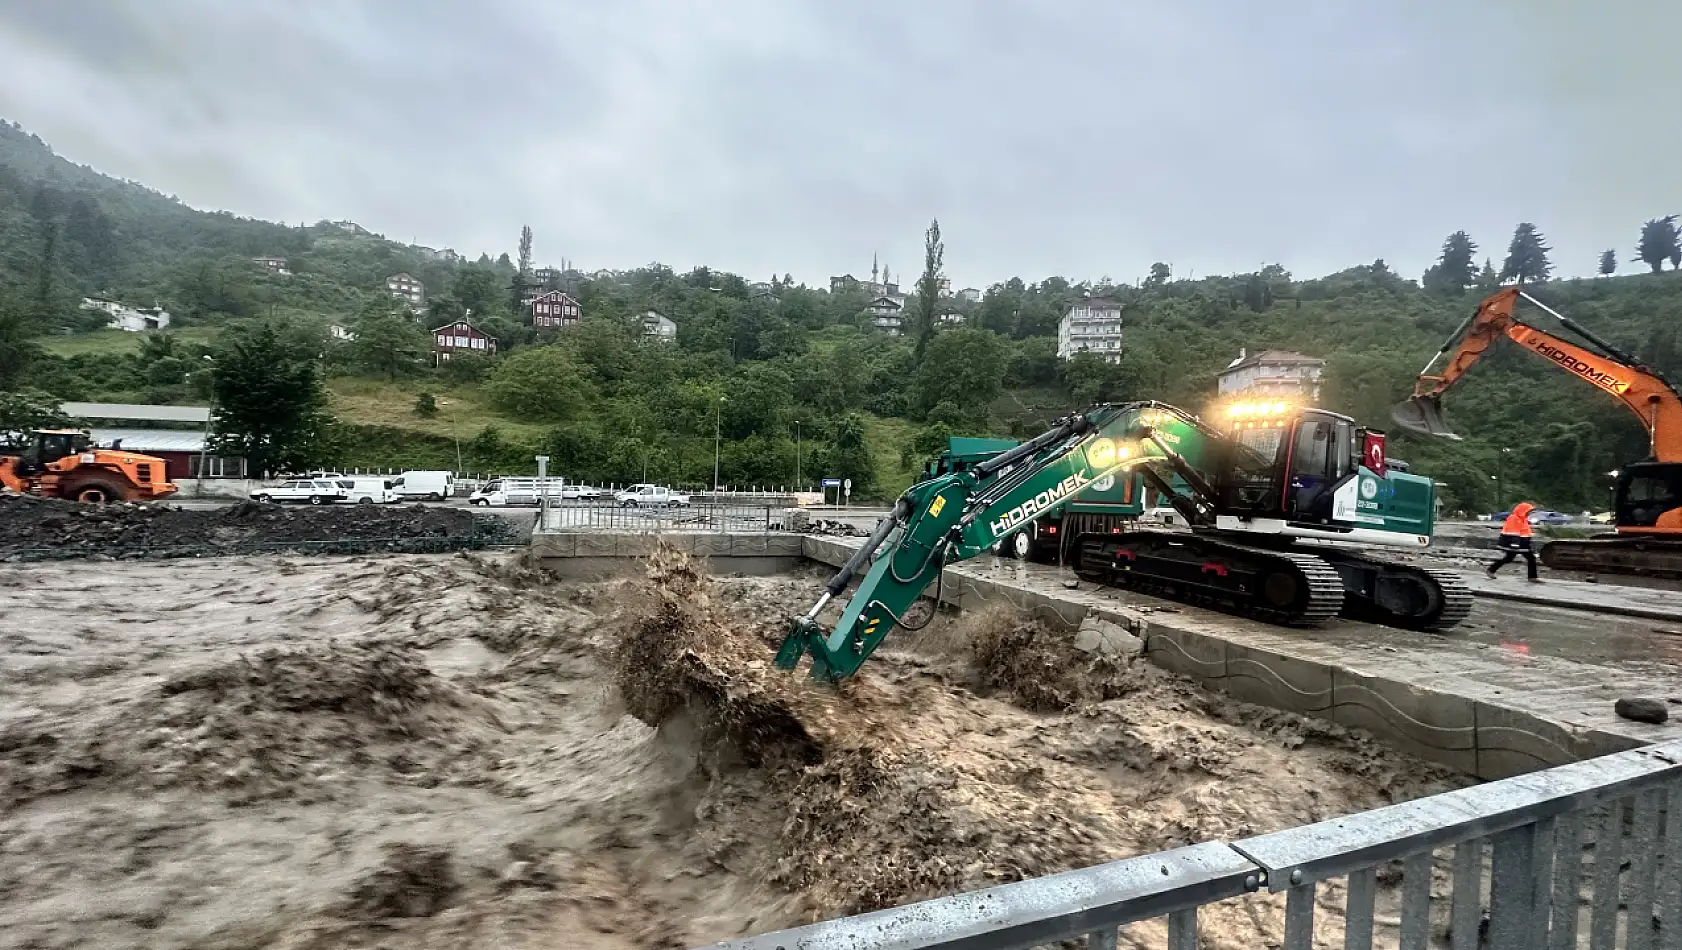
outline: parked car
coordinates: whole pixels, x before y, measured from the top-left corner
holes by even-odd
[[[1528,518],[1529,522],[1534,525],[1541,525],[1556,526],[1569,524],[1571,520],[1569,516],[1555,510],[1545,509],[1538,509],[1531,512]]]
[[[1604,511],[1592,515],[1589,519],[1590,523],[1603,525],[1613,523],[1615,516],[1613,512],[1609,511]]]
[[[407,471],[392,482],[392,489],[403,499],[437,501],[450,497],[454,491],[454,473],[445,471]]]
[[[253,492],[250,497],[255,501],[281,503],[290,502],[314,505],[331,504],[346,500],[348,491],[336,481],[325,479],[293,479],[272,487],[265,487]]]
[[[500,477],[489,481],[468,496],[470,504],[482,506],[537,506],[544,493],[553,498],[562,495],[564,486],[561,478],[511,477]],[[547,481],[547,493],[543,490]]]
[[[336,483],[346,491],[345,501],[360,504],[384,504],[398,501],[401,497],[392,488],[392,481],[383,478],[373,477],[338,478]]]
[[[632,486],[615,494],[615,499],[621,506],[638,507],[655,507],[688,506],[690,502],[690,496],[665,487],[644,484]]]
[[[593,500],[602,497],[604,493],[602,489],[586,485],[574,484],[563,485],[559,493],[561,500]]]

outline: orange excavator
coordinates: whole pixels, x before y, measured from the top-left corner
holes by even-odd
[[[64,429],[23,432],[20,444],[9,447],[0,443],[0,487],[21,494],[68,499],[92,504],[156,500],[174,494],[178,487],[168,479],[164,459],[111,448],[95,448],[87,432]]]
[[[1469,371],[1495,342],[1503,337],[1613,397],[1639,418],[1649,438],[1649,458],[1620,468],[1615,485],[1613,517],[1616,533],[1583,539],[1561,539],[1548,542],[1540,552],[1545,565],[1561,570],[1682,576],[1682,396],[1663,375],[1514,286],[1490,295],[1447,341],[1418,377],[1413,396],[1394,407],[1392,418],[1405,429],[1458,440],[1443,417],[1440,397]],[[1518,319],[1514,312],[1521,298],[1549,313],[1590,345],[1580,345]],[[1449,358],[1438,376],[1430,372],[1445,354]]]

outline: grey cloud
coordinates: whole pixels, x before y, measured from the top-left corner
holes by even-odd
[[[1648,5],[1606,4],[1586,13],[1563,1],[1366,5],[1320,0],[1273,4],[923,0],[677,2],[290,2],[19,0],[0,2],[0,114],[19,121],[73,159],[178,195],[192,204],[287,221],[350,217],[393,237],[473,252],[510,250],[522,223],[535,227],[540,258],[600,266],[704,263],[762,277],[787,270],[808,281],[866,267],[873,250],[906,276],[919,266],[921,229],[938,214],[948,241],[948,271],[962,285],[1019,275],[1133,279],[1159,258],[1186,274],[1243,270],[1274,260],[1305,276],[1382,258],[1416,276],[1446,233],[1464,227],[1497,259],[1516,221],[1534,220],[1552,240],[1562,271],[1587,273],[1601,247],[1629,248],[1641,219],[1679,209],[1673,171],[1677,140],[1662,37],[1678,35],[1682,15]]]

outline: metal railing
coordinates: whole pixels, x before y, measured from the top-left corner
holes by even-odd
[[[1682,741],[1672,741],[1231,843],[1212,842],[716,945],[716,950],[922,950],[926,948],[1016,950],[1084,937],[1088,947],[1113,950],[1125,925],[1166,917],[1167,950],[1197,950],[1198,908],[1264,888],[1287,894],[1282,933],[1259,936],[1256,945],[1308,950],[1314,945],[1317,886],[1341,878],[1347,881],[1342,945],[1350,950],[1367,950],[1375,945],[1375,900],[1380,889],[1380,868],[1401,863],[1399,922],[1384,921],[1383,945],[1415,950],[1445,944],[1457,950],[1565,950],[1576,947],[1663,950],[1682,948]],[[1432,872],[1442,851],[1450,880],[1446,939],[1432,930]]]
[[[704,532],[735,533],[763,533],[789,530],[786,507],[764,504],[717,503],[693,501],[688,505],[654,506],[623,505],[607,500],[584,501],[570,500],[561,501],[551,498],[540,519],[543,530],[634,533]]]

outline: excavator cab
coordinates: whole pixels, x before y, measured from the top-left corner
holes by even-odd
[[[1334,492],[1355,476],[1359,460],[1355,447],[1360,430],[1351,418],[1319,409],[1300,409],[1279,403],[1241,403],[1229,410],[1227,455],[1215,479],[1219,513],[1246,518],[1281,518],[1292,522],[1327,523],[1334,521]]]
[[[1615,487],[1615,523],[1622,528],[1653,529],[1659,532],[1682,532],[1682,464],[1661,462],[1643,462],[1629,465],[1620,470]]]

